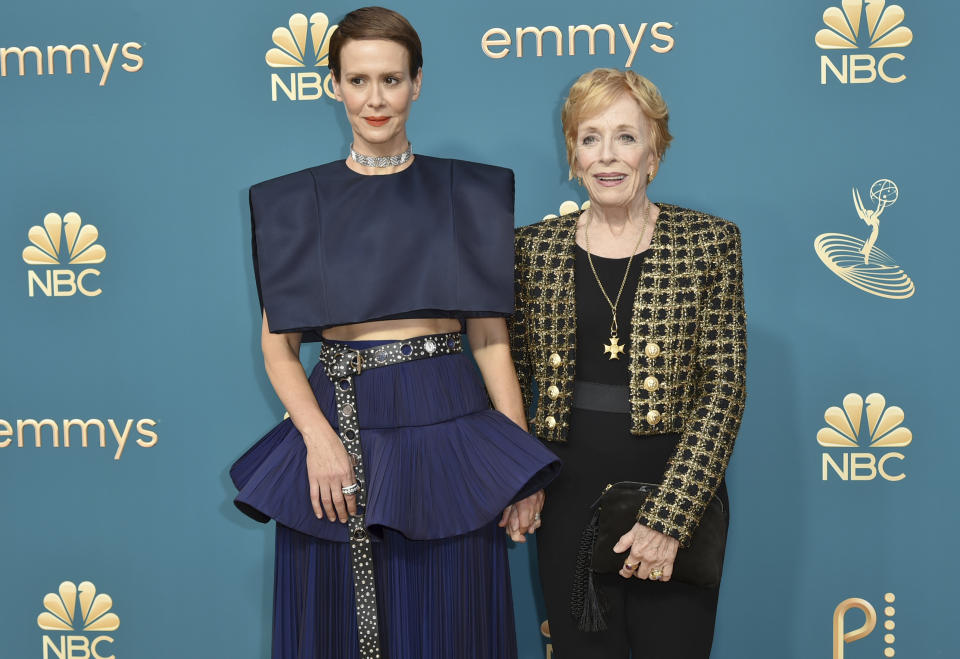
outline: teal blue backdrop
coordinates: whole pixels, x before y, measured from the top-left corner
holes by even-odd
[[[517,174],[516,223],[533,222],[585,193],[566,177],[558,109],[576,76],[596,66],[630,67],[656,82],[670,106],[674,141],[650,195],[734,220],[742,230],[749,330],[748,407],[728,475],[733,513],[713,657],[955,657],[958,651],[952,629],[958,580],[953,560],[958,546],[954,396],[957,390],[954,163],[958,149],[955,35],[960,12],[956,3],[902,0],[900,8],[874,0],[572,2],[568,0],[469,3],[422,0],[390,3],[417,27],[425,44],[424,90],[408,125],[416,152],[509,165]],[[0,298],[3,307],[0,352],[0,658],[266,658],[269,646],[273,530],[245,519],[232,506],[227,466],[284,415],[263,371],[258,344],[259,316],[251,266],[247,187],[254,182],[345,156],[349,131],[340,106],[322,94],[310,40],[303,66],[271,67],[266,60],[274,32],[298,13],[338,18],[355,5],[336,2],[33,1],[4,3],[0,16]],[[521,657],[546,657],[533,551],[521,545],[510,549]],[[64,581],[79,585],[82,596],[59,629],[48,628]],[[872,232],[867,222],[880,223],[871,267],[856,249]],[[861,640],[842,637],[872,621],[876,623]],[[580,26],[598,27],[593,55],[588,36]]]

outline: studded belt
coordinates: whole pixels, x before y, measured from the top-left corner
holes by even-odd
[[[463,352],[460,333],[446,333],[419,337],[363,349],[351,349],[339,344],[323,343],[319,360],[334,385],[340,439],[354,463],[356,483],[361,487],[356,494],[357,512],[349,521],[352,572],[355,589],[360,659],[379,659],[381,655],[379,640],[376,593],[371,542],[364,523],[367,491],[360,440],[357,403],[354,378],[367,370],[415,360]]]

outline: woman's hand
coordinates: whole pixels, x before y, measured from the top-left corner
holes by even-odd
[[[286,408],[295,427],[300,431],[307,449],[306,463],[310,497],[313,509],[318,518],[327,517],[331,522],[338,518],[345,523],[349,515],[356,514],[356,495],[345,496],[341,489],[356,482],[352,461],[336,433],[323,415],[299,358],[299,351],[302,337],[300,333],[273,334],[269,330],[268,318],[265,311],[262,319],[261,340],[266,372],[277,394]]]
[[[633,577],[663,581],[669,581],[672,575],[674,563],[680,543],[674,538],[637,523],[625,534],[620,539],[614,547],[614,552],[621,553],[630,550],[619,573],[623,577],[628,578]],[[651,572],[658,569],[662,572],[658,579],[651,577]]]
[[[334,433],[332,437],[324,437],[316,440],[305,437],[307,449],[306,463],[311,501],[316,517],[321,518],[325,515],[330,522],[337,520],[343,523],[348,522],[348,517],[357,514],[356,495],[345,495],[341,488],[354,484],[356,480],[352,459],[337,436]]]
[[[489,396],[495,409],[502,413],[521,428],[527,432],[525,412],[516,373],[510,351],[509,338],[505,318],[467,318],[467,334],[473,356],[480,370]],[[540,514],[544,500],[544,491],[540,491],[506,508],[499,523],[514,542],[526,543],[525,534],[534,532],[540,525]]]
[[[534,533],[541,525],[540,514],[545,498],[544,491],[540,490],[532,495],[507,507],[504,511],[499,523],[499,527],[505,527],[507,533],[514,542],[526,543],[525,533]]]

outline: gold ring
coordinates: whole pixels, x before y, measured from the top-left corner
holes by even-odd
[[[662,577],[663,572],[661,568],[654,568],[649,574],[649,578],[652,580],[658,580]]]
[[[638,568],[639,564],[639,563],[631,565],[631,564],[625,562],[623,565],[623,568],[629,571],[634,571]]]

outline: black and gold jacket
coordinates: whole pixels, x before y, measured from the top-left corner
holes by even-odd
[[[676,452],[670,459],[658,495],[649,498],[637,516],[640,523],[678,539],[685,547],[724,474],[742,418],[745,398],[746,322],[743,295],[740,234],[736,224],[695,211],[662,203],[649,252],[643,263],[633,307],[629,363],[632,434],[641,435],[676,432],[681,435]],[[510,323],[511,346],[527,411],[533,402],[532,384],[536,383],[536,411],[531,423],[536,435],[546,441],[566,441],[576,367],[576,315],[574,271],[577,212],[516,229],[515,311]]]

